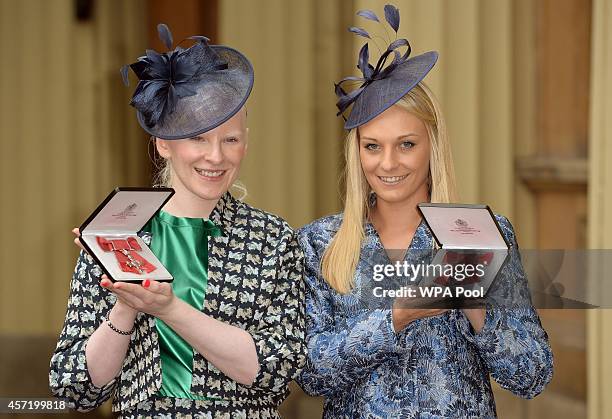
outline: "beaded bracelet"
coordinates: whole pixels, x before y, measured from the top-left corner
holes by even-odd
[[[125,331],[121,330],[114,326],[108,317],[106,317],[103,319],[109,327],[110,329],[119,334],[128,336],[132,334],[135,330],[135,324],[134,327],[129,331]]]

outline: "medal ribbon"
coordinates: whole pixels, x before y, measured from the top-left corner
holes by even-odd
[[[149,273],[157,268],[138,253],[142,249],[135,237],[129,237],[126,239],[109,239],[98,236],[96,238],[98,244],[103,250],[108,252],[111,251],[115,253],[119,265],[122,271],[138,274]]]

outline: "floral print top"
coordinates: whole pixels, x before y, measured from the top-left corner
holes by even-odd
[[[305,253],[307,336],[308,355],[307,364],[298,381],[307,394],[325,396],[324,418],[484,418],[497,417],[489,376],[504,388],[523,398],[531,398],[540,393],[553,376],[553,358],[547,336],[528,297],[526,305],[514,308],[487,308],[483,330],[476,334],[462,310],[452,309],[438,316],[415,320],[397,334],[393,329],[391,308],[364,308],[359,295],[372,279],[360,273],[372,251],[384,249],[371,223],[366,224],[366,235],[355,277],[355,287],[349,294],[342,295],[333,290],[321,276],[320,265],[323,254],[341,224],[341,214],[318,219],[298,231],[299,242]],[[526,290],[526,280],[518,251],[512,251],[503,276]],[[417,229],[409,249],[430,249],[433,236],[423,221]],[[506,217],[496,216],[504,235],[514,250],[518,249],[513,229]]]

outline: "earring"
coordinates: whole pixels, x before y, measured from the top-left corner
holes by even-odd
[[[376,197],[376,193],[372,190],[371,190],[368,195],[368,203],[369,207],[373,207],[375,205],[377,196]]]

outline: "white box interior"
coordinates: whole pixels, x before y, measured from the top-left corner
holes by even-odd
[[[145,279],[160,280],[173,280],[172,276],[144,242],[137,234],[158,210],[172,193],[172,191],[160,190],[119,190],[112,197],[86,225],[80,229],[81,237],[89,249],[108,271],[113,280],[140,282]],[[153,272],[140,274],[122,271],[114,251],[106,251],[100,247],[97,241],[98,236],[108,239],[126,239],[133,236],[141,248],[138,254],[157,268]]]
[[[486,207],[463,207],[441,206],[419,206],[431,229],[444,249],[507,249],[508,247],[492,215]]]

